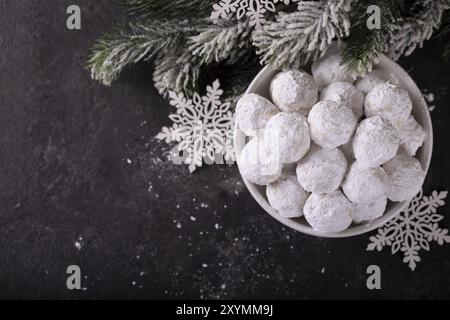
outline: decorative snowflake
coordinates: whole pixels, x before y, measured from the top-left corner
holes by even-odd
[[[207,86],[207,92],[205,96],[201,97],[198,93],[194,93],[193,98],[188,98],[182,93],[169,92],[170,104],[176,108],[176,113],[169,115],[173,123],[172,127],[163,127],[161,132],[155,138],[163,140],[167,143],[178,142],[174,150],[177,155],[183,153],[182,159],[184,163],[189,165],[189,169],[191,173],[195,171],[197,167],[201,167],[204,161],[211,164],[226,161],[234,161],[233,138],[233,129],[234,119],[230,102],[222,103],[220,99],[223,92],[220,88],[220,83],[217,79],[211,86]]]
[[[300,0],[220,0],[218,3],[213,5],[213,11],[211,15],[211,19],[216,19],[220,17],[226,19],[228,18],[230,14],[235,14],[238,20],[245,16],[249,17],[250,21],[250,26],[255,26],[258,30],[266,21],[264,16],[267,11],[274,12],[276,11],[275,4],[279,3],[283,3],[288,6],[292,2],[297,2]]]
[[[422,190],[410,203],[407,209],[401,212],[399,216],[385,224],[384,226],[378,229],[378,234],[369,238],[371,242],[367,247],[367,251],[381,251],[383,247],[390,246],[392,255],[400,251],[404,254],[403,262],[408,264],[409,268],[414,271],[417,263],[421,261],[418,253],[422,249],[430,251],[430,242],[434,241],[441,245],[450,242],[450,237],[447,230],[439,227],[438,222],[442,220],[443,216],[437,213],[437,208],[444,205],[448,192],[439,192],[433,191],[430,197],[424,196]]]

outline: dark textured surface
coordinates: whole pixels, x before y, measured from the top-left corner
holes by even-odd
[[[88,49],[94,39],[120,19],[120,11],[107,0],[75,0],[83,9],[82,31],[68,31],[65,26],[65,8],[74,1],[58,0],[2,0],[0,7],[0,297],[5,298],[369,298],[450,298],[450,247],[432,244],[432,252],[421,251],[422,260],[414,273],[409,270],[399,255],[392,256],[386,248],[382,253],[365,252],[368,235],[338,240],[313,238],[286,229],[262,211],[244,188],[235,167],[208,167],[191,176],[185,167],[172,165],[166,161],[166,146],[153,139],[162,125],[167,124],[168,104],[154,91],[149,68],[142,65],[131,69],[113,87],[103,87],[91,80],[85,66]],[[450,68],[439,56],[439,42],[435,41],[400,62],[423,90],[434,93],[436,97],[434,113],[435,147],[432,165],[424,191],[449,189],[448,128],[450,117],[448,88]],[[66,267],[78,263],[83,273],[82,291],[74,292],[66,289]],[[366,288],[366,267],[377,263],[382,269],[382,290],[373,293]],[[445,227],[450,228],[450,216],[440,223]],[[448,216],[450,209],[445,207],[439,211]]]

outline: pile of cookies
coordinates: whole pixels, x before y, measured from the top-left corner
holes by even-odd
[[[411,114],[412,102],[407,91],[397,86],[395,81],[380,70],[374,70],[363,77],[355,77],[341,66],[341,54],[335,49],[313,64],[310,74],[302,70],[289,70],[280,72],[272,79],[270,87],[270,100],[256,94],[248,94],[242,97],[236,106],[236,120],[239,127],[251,139],[245,146],[238,160],[241,175],[251,183],[267,186],[266,191],[269,203],[282,217],[297,218],[303,216],[315,231],[326,233],[336,233],[345,230],[353,223],[367,222],[383,216],[388,200],[396,202],[409,200],[419,192],[425,179],[425,172],[420,163],[414,156],[425,140],[425,132]]]

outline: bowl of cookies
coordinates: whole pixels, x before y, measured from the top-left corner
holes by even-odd
[[[380,55],[372,71],[363,76],[355,76],[343,67],[340,49],[333,49],[306,68],[295,70],[276,70],[268,65],[258,74],[236,106],[235,149],[238,168],[248,190],[265,211],[281,223],[297,231],[314,236],[336,238],[353,236],[368,232],[383,225],[401,212],[421,189],[430,165],[433,143],[432,123],[427,105],[418,87],[408,74],[397,64],[385,56]]]

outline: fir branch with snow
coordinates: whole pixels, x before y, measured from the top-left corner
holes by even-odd
[[[349,13],[352,0],[329,0],[327,1],[301,1],[298,5],[298,10],[291,13],[281,13],[277,16],[276,21],[267,23],[260,30],[256,30],[254,35],[253,42],[257,49],[258,54],[261,55],[261,64],[271,64],[275,67],[298,68],[307,63],[324,55],[334,39],[345,37],[349,35],[350,27]]]
[[[413,7],[413,11],[417,11],[415,15],[411,17],[403,18],[395,28],[393,35],[390,40],[389,56],[396,60],[404,55],[407,56],[411,54],[418,46],[420,49],[425,41],[430,39],[434,32],[438,30],[441,24],[443,13],[450,8],[450,0],[423,0],[421,1],[417,1]]]

